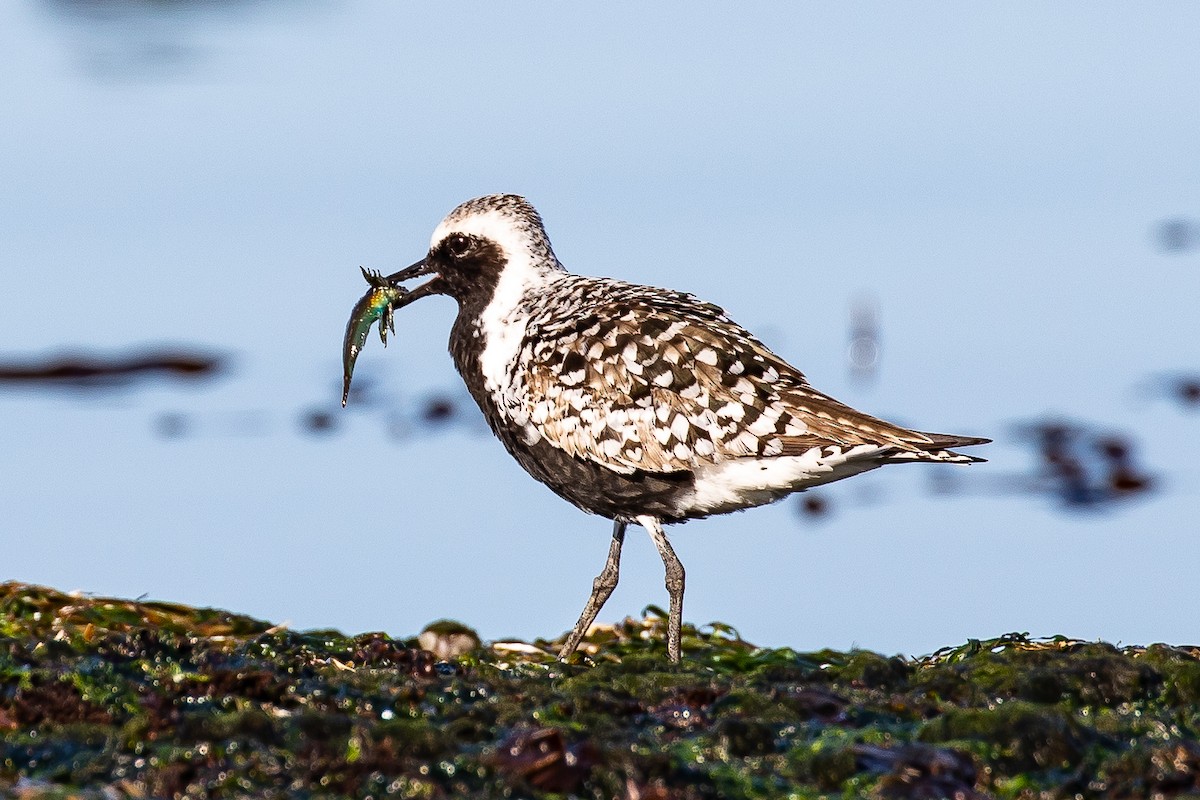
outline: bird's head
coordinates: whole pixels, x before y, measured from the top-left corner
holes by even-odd
[[[500,284],[525,287],[532,280],[562,268],[553,251],[537,211],[522,197],[509,194],[497,194],[471,199],[456,208],[435,228],[427,255],[411,266],[387,277],[389,283],[396,285],[418,277],[433,275],[432,279],[411,290],[404,298],[403,305],[430,294],[447,294],[459,301],[460,305],[475,299],[485,303],[492,298]]]

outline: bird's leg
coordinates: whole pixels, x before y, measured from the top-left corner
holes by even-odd
[[[561,660],[567,659],[577,648],[583,637],[595,620],[602,607],[618,584],[620,555],[627,523],[617,520],[614,525],[608,558],[602,572],[593,580],[593,590],[579,619],[557,657]]]
[[[681,656],[681,633],[682,609],[685,580],[685,569],[670,544],[659,520],[649,516],[641,516],[636,519],[649,533],[656,546],[665,566],[665,584],[669,594],[670,605],[669,610],[667,642],[668,658],[675,663],[679,663]]]

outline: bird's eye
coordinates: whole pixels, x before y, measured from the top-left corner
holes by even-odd
[[[453,234],[446,239],[446,247],[449,253],[456,258],[464,256],[472,249],[472,242],[470,238],[462,234]]]

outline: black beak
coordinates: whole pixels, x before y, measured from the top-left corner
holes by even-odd
[[[422,297],[438,293],[438,280],[435,269],[428,264],[424,258],[404,269],[383,278],[387,284],[398,287],[403,283],[414,278],[434,274],[434,278],[407,292],[403,297],[392,304],[393,311],[403,307]]]

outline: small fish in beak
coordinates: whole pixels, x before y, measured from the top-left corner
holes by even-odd
[[[392,284],[378,272],[364,268],[360,268],[370,287],[354,306],[345,333],[343,345],[343,359],[344,373],[342,407],[346,407],[355,362],[374,323],[380,320],[379,331],[381,342],[386,348],[388,331],[394,332],[394,304],[403,299],[409,292],[403,287]]]
[[[363,275],[370,287],[353,307],[343,340],[343,386],[342,407],[347,405],[354,365],[373,324],[379,320],[379,333],[382,343],[386,348],[388,331],[394,333],[394,312],[415,300],[428,294],[436,293],[435,281],[430,281],[411,290],[400,285],[403,281],[434,272],[422,260],[404,270],[385,277],[379,272],[360,267]]]

